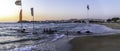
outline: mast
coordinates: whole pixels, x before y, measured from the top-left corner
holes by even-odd
[[[33,23],[32,21],[33,25],[33,34],[35,34],[34,30],[35,28],[34,23],[35,25],[34,18],[34,8],[31,8],[31,14],[33,18]]]
[[[21,26],[21,31],[23,29],[22,20],[22,10],[21,8],[19,18],[19,22]]]
[[[16,5],[21,7],[20,9],[19,20],[18,22],[20,23],[21,27],[20,26],[22,32],[23,27],[22,23],[22,0],[16,0],[15,3]]]
[[[89,11],[90,9],[89,4],[87,4],[87,17],[89,17]],[[86,20],[86,23],[89,24],[89,20]]]
[[[21,13],[21,17],[19,18],[20,20],[19,19],[21,26],[21,32],[23,28],[22,19],[23,15],[22,11],[23,13],[22,6],[22,0],[21,1],[21,8],[22,12]]]

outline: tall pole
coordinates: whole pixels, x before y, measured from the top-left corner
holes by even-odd
[[[87,10],[87,18],[89,17],[89,10]],[[87,25],[89,23],[88,20],[86,20]]]
[[[19,16],[19,22],[21,26],[20,29],[21,27],[21,32],[23,27],[22,22],[22,0],[16,0],[15,3],[16,5],[21,7],[20,10],[21,8]]]
[[[31,8],[31,14],[33,18],[33,23],[32,21],[33,25],[33,34],[35,33],[34,30],[35,26],[34,25],[35,24],[34,21],[34,10],[35,9]]]
[[[34,27],[35,29],[34,24],[34,14],[33,17],[33,35],[34,33]]]
[[[87,17],[89,17],[89,11],[90,7],[89,9],[89,4],[87,4]],[[89,20],[86,20],[86,23],[89,24]]]
[[[20,22],[21,26],[21,32],[23,28],[22,20],[23,12],[20,14],[22,14],[20,20],[21,18]],[[22,8],[22,0],[21,1],[21,10]],[[22,11],[23,11],[23,10],[22,9]]]

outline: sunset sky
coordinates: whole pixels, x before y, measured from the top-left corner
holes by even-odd
[[[27,20],[32,20],[32,17],[30,13],[30,8],[33,7],[35,11],[35,20],[39,21],[40,20],[54,20],[69,19],[74,18],[78,19],[87,18],[94,18],[105,19],[113,17],[120,17],[120,5],[119,7],[120,3],[119,4],[120,0],[22,0],[22,2],[23,8],[22,6],[23,12],[23,16],[24,18],[22,19]],[[15,3],[16,0],[0,0],[0,22],[14,22],[19,20],[19,16],[20,6],[16,6]],[[89,17],[85,16],[87,15],[87,4],[91,5],[90,6],[89,15],[90,15]]]

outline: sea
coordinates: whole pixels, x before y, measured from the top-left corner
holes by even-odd
[[[9,51],[16,48],[26,47],[26,46],[28,47],[24,49],[27,49],[29,46],[31,49],[31,46],[34,46],[39,44],[42,43],[49,41],[55,41],[60,38],[64,36],[66,32],[66,31],[70,31],[68,33],[73,36],[77,34],[77,35],[81,35],[74,32],[81,31],[81,33],[85,34],[86,31],[90,31],[91,32],[90,34],[94,33],[92,34],[95,35],[99,35],[103,34],[101,35],[115,34],[120,33],[120,30],[114,29],[108,27],[103,25],[93,24],[88,24],[90,25],[83,23],[49,23],[45,24],[41,23],[35,23],[34,26],[34,30],[33,28],[33,24],[31,23],[22,23],[22,29],[25,29],[25,32],[23,33],[20,32],[21,28],[21,24],[19,23],[0,23],[0,51]],[[44,28],[45,29],[49,29],[50,28],[54,30],[57,30],[58,32],[54,34],[47,34],[43,33]],[[19,49],[18,50],[14,50],[14,51],[18,51]]]
[[[26,33],[22,33],[20,32],[21,28],[21,24],[19,23],[0,23],[0,51],[7,49],[8,50],[13,49],[17,47],[22,47],[32,45],[34,45],[37,40],[38,42],[41,38],[37,35],[33,35],[32,32],[33,34],[33,24],[31,23],[22,23],[23,28],[26,29]],[[36,27],[38,32],[41,31],[40,28],[43,26],[45,26],[40,24],[35,24],[35,29]],[[39,28],[39,31],[38,30]]]
[[[0,23],[0,51],[11,51],[9,50],[15,51],[13,50],[12,49],[24,47],[28,46],[29,47],[33,45],[33,46],[47,41],[53,41],[58,40],[55,38],[59,38],[59,35],[53,34],[50,35],[42,33],[43,29],[46,28],[44,29],[49,28],[54,28],[58,30],[63,30],[64,26],[65,28],[66,23],[61,24],[47,23],[48,24],[36,23],[34,25],[34,30],[33,28],[33,24],[31,23],[22,23],[22,29],[25,29],[25,32],[23,33],[20,32],[21,28],[21,23]],[[59,27],[61,28],[56,28]],[[68,23],[67,25],[69,25]],[[61,35],[60,36],[61,38]]]

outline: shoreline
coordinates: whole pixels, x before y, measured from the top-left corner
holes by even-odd
[[[119,39],[120,39],[119,35],[120,37],[120,34],[114,34],[112,35],[98,36],[91,36],[81,37],[77,37],[71,40],[70,43],[72,44],[72,48],[71,51],[115,51],[113,50],[119,51],[120,49],[119,50],[120,43],[119,45],[120,41]]]

